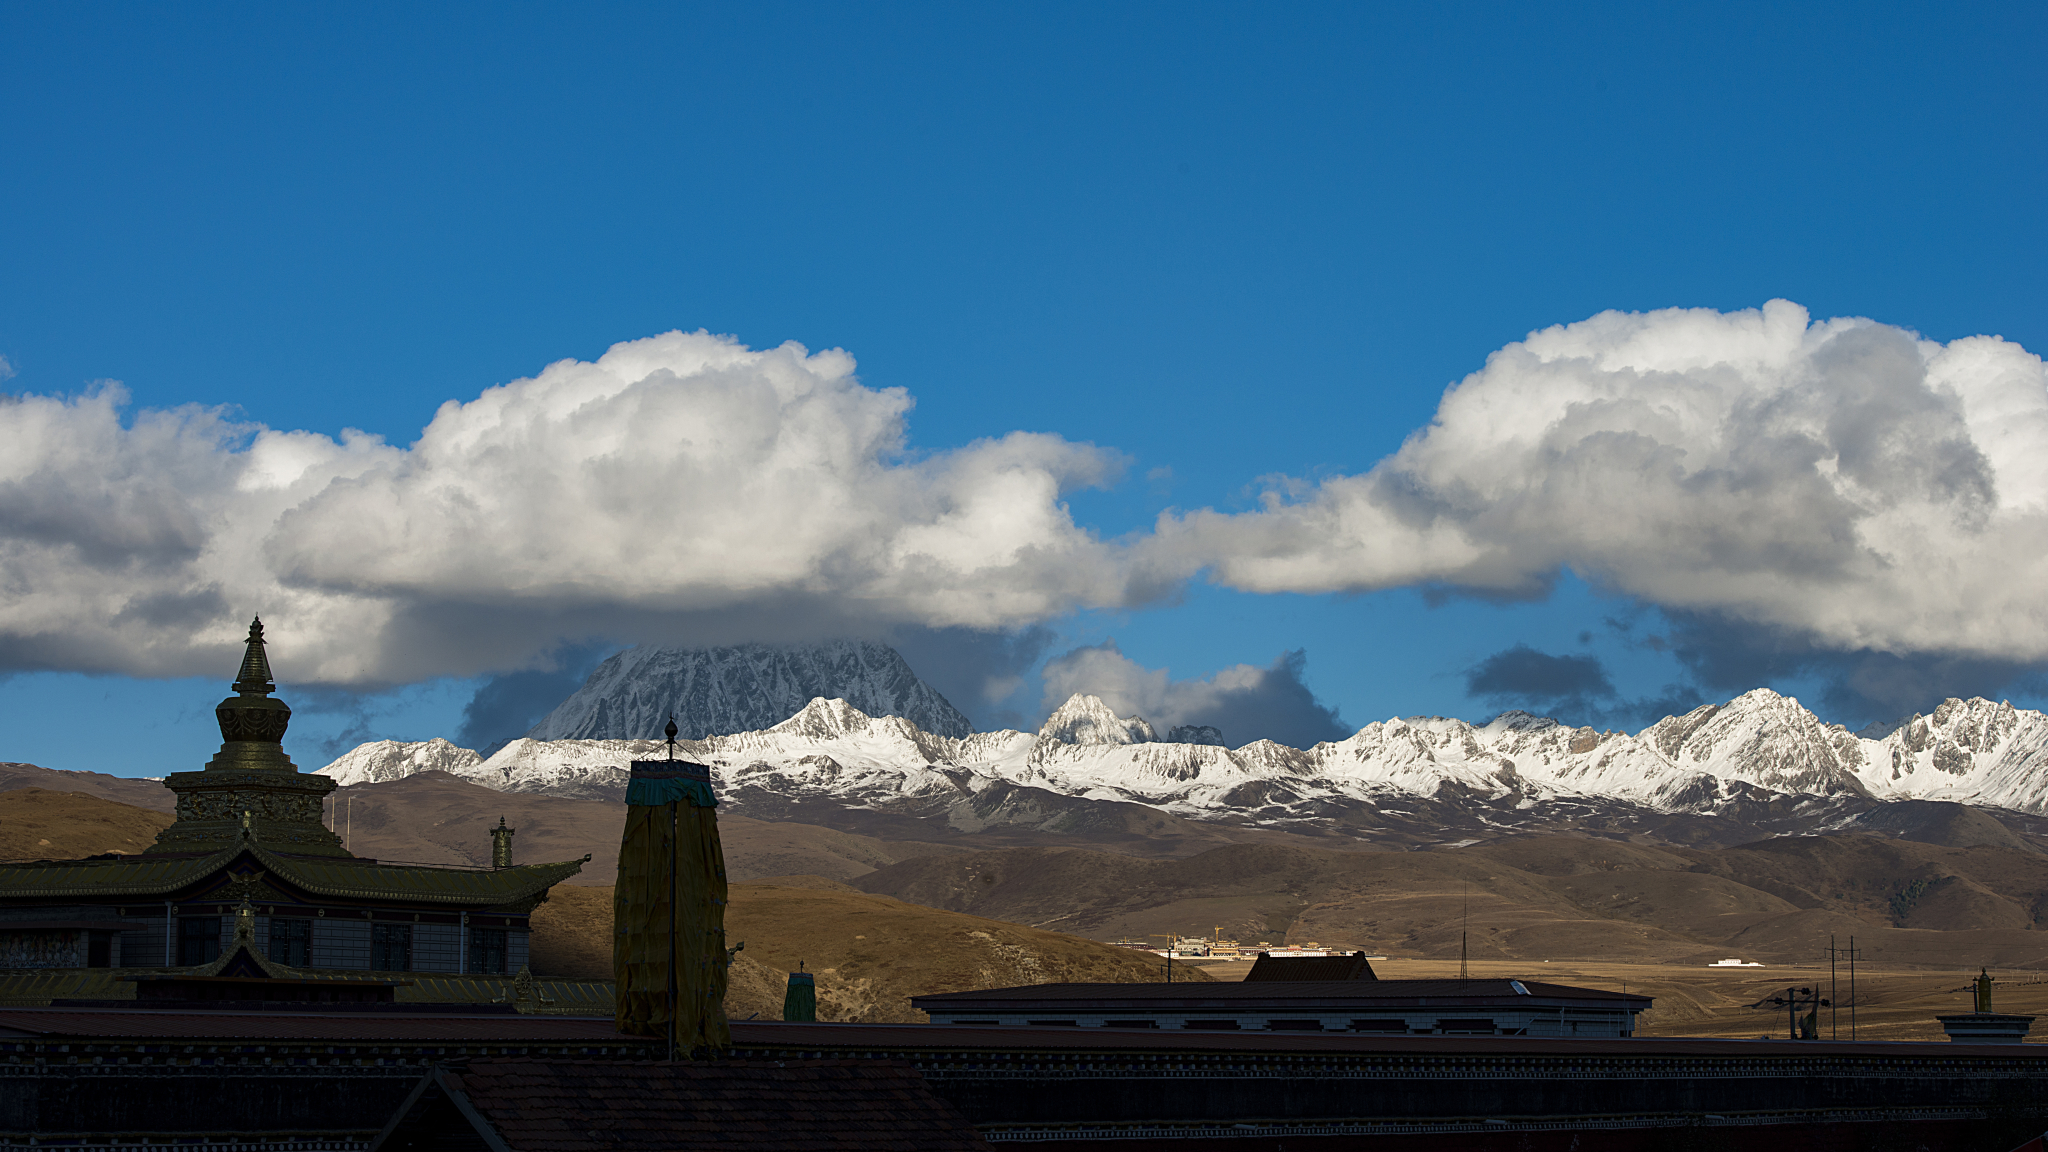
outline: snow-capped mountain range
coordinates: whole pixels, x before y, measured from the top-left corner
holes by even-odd
[[[657,738],[672,715],[684,736],[693,738],[766,729],[796,712],[816,696],[840,698],[871,714],[904,717],[928,732],[957,737],[971,734],[974,726],[944,696],[921,680],[893,647],[873,641],[833,641],[798,646],[747,645],[679,649],[643,645],[615,654],[597,668],[582,687],[525,734],[540,740]]]
[[[1001,818],[994,810],[1029,795],[1040,813],[1100,802],[1135,803],[1194,820],[1300,829],[1373,826],[1411,817],[1418,826],[1449,826],[1455,815],[1500,829],[1557,825],[1557,815],[1612,812],[1757,820],[1763,812],[1801,813],[1806,824],[1892,800],[1931,799],[2048,815],[2048,715],[1982,699],[1952,700],[1873,739],[1824,723],[1794,700],[1763,689],[1663,720],[1633,735],[1571,727],[1516,711],[1479,726],[1444,717],[1395,719],[1369,724],[1347,739],[1300,750],[1263,740],[1237,747],[1159,737],[1140,717],[1118,717],[1095,696],[1076,695],[1036,731],[935,735],[899,716],[871,716],[842,700],[812,699],[793,716],[763,730],[680,742],[678,755],[712,765],[719,790],[745,812],[775,801],[943,817],[962,832]],[[521,740],[487,758],[444,741],[365,743],[319,771],[346,785],[387,780],[436,769],[500,790],[612,799],[622,796],[628,760],[662,755],[658,740]]]

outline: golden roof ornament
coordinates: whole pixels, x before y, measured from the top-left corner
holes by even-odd
[[[517,831],[507,827],[505,818],[501,815],[497,828],[488,830],[492,840],[491,865],[493,869],[511,867],[511,838]]]

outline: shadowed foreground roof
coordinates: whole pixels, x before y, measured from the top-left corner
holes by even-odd
[[[1302,957],[1259,953],[1251,970],[1243,979],[1244,983],[1289,982],[1372,981],[1378,979],[1364,953],[1318,957]]]
[[[373,1042],[444,1043],[478,1042],[616,1046],[643,1043],[636,1038],[619,1036],[612,1017],[414,1012],[383,1012],[119,1009],[79,1008],[0,1008],[0,1043],[21,1040],[165,1040],[284,1044]]]
[[[916,1152],[987,1152],[987,1143],[905,1062],[880,1059],[644,1062],[503,1060],[473,1062],[460,1072],[437,1070],[425,1078],[372,1146],[372,1152],[466,1146],[473,1131],[484,1147],[520,1152],[742,1147],[754,1152],[862,1152],[879,1147]]]
[[[1368,1006],[1378,1003],[1449,1006],[1478,1003],[1551,1002],[1572,1001],[1643,1010],[1651,1005],[1650,997],[1529,980],[1447,979],[1234,982],[1186,983],[1059,983],[914,996],[911,1003],[922,1010],[952,1011],[1009,1006],[1028,1008],[1088,1004],[1147,1005],[1162,1008],[1225,1008],[1238,1004],[1265,1005],[1281,1002]]]

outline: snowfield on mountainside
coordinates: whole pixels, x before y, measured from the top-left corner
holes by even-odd
[[[1080,799],[1142,803],[1183,817],[1281,823],[1313,819],[1332,804],[1383,806],[1452,796],[1523,809],[1555,799],[1614,800],[1657,812],[1711,814],[1731,803],[1766,797],[1891,800],[1930,799],[2048,814],[2048,715],[1982,699],[1951,700],[1880,735],[1860,735],[1821,721],[1794,699],[1760,688],[1726,703],[1663,719],[1633,735],[1573,727],[1514,711],[1481,725],[1435,717],[1375,721],[1344,740],[1300,750],[1261,740],[1235,748],[1162,739],[1142,717],[1117,717],[1096,696],[1074,695],[1034,733],[1007,730],[956,736],[931,733],[900,717],[868,715],[843,701],[814,698],[793,716],[767,729],[679,742],[678,755],[713,765],[721,793],[743,789],[862,806],[910,798],[972,794],[1002,783]],[[319,771],[343,784],[379,782],[434,769],[504,791],[615,799],[622,795],[629,760],[664,755],[659,740],[519,740],[485,758],[445,741],[364,743]]]

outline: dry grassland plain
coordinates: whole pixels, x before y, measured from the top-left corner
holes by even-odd
[[[733,1019],[780,1019],[787,973],[800,969],[815,973],[820,1020],[872,1022],[924,1022],[927,1018],[909,1005],[913,995],[1052,982],[1114,982],[1159,979],[1163,973],[1158,957],[1063,934],[921,906],[858,891],[823,877],[798,876],[732,885],[726,916],[727,941],[745,947],[735,958],[726,1010]],[[561,884],[533,915],[533,966],[537,975],[607,979],[611,976],[612,888]],[[1176,980],[1209,978],[1177,969]]]

